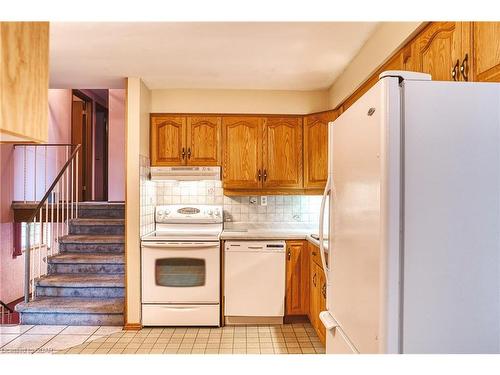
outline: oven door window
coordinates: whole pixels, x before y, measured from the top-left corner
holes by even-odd
[[[155,277],[156,285],[168,287],[195,287],[204,286],[206,281],[206,263],[204,259],[190,258],[164,258],[155,260]]]

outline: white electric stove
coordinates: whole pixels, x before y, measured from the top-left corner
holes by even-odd
[[[223,227],[223,211],[221,205],[166,205],[156,207],[155,214],[156,229],[154,233],[144,236],[141,243],[142,273],[142,320],[144,326],[220,326],[220,237]]]

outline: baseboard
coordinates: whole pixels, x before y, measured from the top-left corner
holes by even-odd
[[[125,330],[141,330],[143,327],[141,323],[126,323],[123,328]]]
[[[284,323],[288,324],[295,323],[309,323],[310,321],[310,320],[307,315],[286,315],[284,318]]]
[[[225,316],[225,325],[246,325],[250,324],[255,325],[264,324],[279,325],[283,324],[283,317],[255,317],[249,316],[251,317],[243,316]]]

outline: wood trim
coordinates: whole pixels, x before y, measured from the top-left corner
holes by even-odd
[[[26,143],[30,142],[34,144],[38,144],[46,142],[42,139],[38,139],[26,136],[20,133],[12,131],[5,129],[0,129],[0,134],[5,134],[21,138],[23,140],[15,141],[0,141],[0,144],[11,144]]]
[[[288,189],[228,189],[224,188],[223,194],[229,196],[245,196],[254,195],[258,196],[263,195],[323,195],[323,189],[296,189],[292,188]]]
[[[246,118],[255,117],[259,118],[266,117],[291,117],[304,116],[307,114],[279,114],[273,113],[275,114],[257,113],[214,113],[192,112],[152,112],[149,116],[175,116],[179,117],[183,116],[208,117],[248,117]],[[326,113],[330,110],[325,110]]]
[[[144,326],[140,323],[125,323],[123,330],[137,331],[142,329],[143,327]]]

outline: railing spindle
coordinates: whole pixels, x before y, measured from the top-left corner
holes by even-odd
[[[34,197],[33,201],[35,202],[37,201],[36,194],[36,188],[37,172],[36,174],[37,168],[37,154],[36,147],[33,147],[34,151]]]
[[[76,178],[75,188],[76,206],[76,212],[75,217],[78,218],[78,211],[79,193],[79,187],[78,183],[79,173],[79,150],[77,150],[76,157],[76,174],[75,178]]]
[[[26,146],[24,146],[23,149],[23,185],[24,183],[23,190],[23,200],[25,204],[26,202],[26,198],[27,184],[27,180],[26,161],[27,156],[26,151]]]

